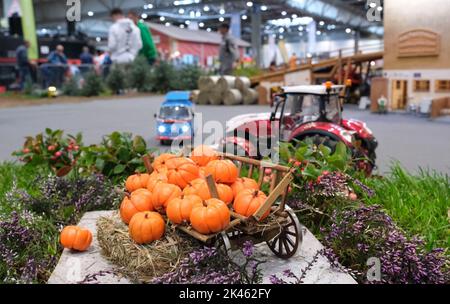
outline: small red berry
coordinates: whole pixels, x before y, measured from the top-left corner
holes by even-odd
[[[31,152],[30,149],[26,148],[24,150],[23,148],[23,153],[27,154]]]
[[[57,152],[53,155],[57,158],[62,156],[62,152],[60,151]]]
[[[264,172],[266,174],[264,175],[268,175],[272,174],[272,169],[268,168],[266,168]]]
[[[55,150],[57,148],[53,145],[49,145],[51,146],[48,146],[48,151],[50,151],[50,152]]]
[[[324,176],[326,176],[330,174],[330,172],[328,171],[323,171],[322,174]]]
[[[356,201],[358,198],[356,194],[354,193],[350,193],[349,195],[349,199],[353,201]]]

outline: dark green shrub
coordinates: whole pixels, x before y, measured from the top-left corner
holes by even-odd
[[[101,95],[103,93],[104,89],[102,78],[95,73],[93,72],[89,72],[85,77],[84,85],[83,86],[81,90],[81,95],[86,97],[97,96]]]
[[[203,73],[200,67],[195,65],[190,65],[182,67],[180,70],[176,70],[176,77],[171,85],[172,88],[178,90],[193,90],[197,89],[198,80],[203,74]]]
[[[79,79],[76,77],[72,77],[65,83],[64,84],[62,88],[62,93],[67,96],[80,96],[81,94],[81,90],[79,84]]]
[[[125,72],[125,67],[123,66],[117,65],[113,65],[106,80],[106,84],[107,86],[113,93],[118,94],[122,93],[123,91],[126,87],[126,81],[127,75]]]
[[[153,91],[160,93],[165,93],[173,89],[177,89],[173,85],[174,80],[176,77],[176,72],[173,65],[164,61],[160,61],[153,69],[150,77],[150,81],[153,85]]]
[[[152,90],[151,75],[151,67],[148,62],[146,58],[140,55],[131,65],[128,71],[128,87],[136,89],[140,92],[149,92]]]
[[[144,139],[139,136],[134,136],[129,133],[123,133],[115,132],[104,137],[100,145],[93,145],[82,149],[81,155],[77,163],[81,173],[101,173],[115,182],[122,182],[128,176],[136,172],[145,172],[145,167],[141,158],[148,152]]]

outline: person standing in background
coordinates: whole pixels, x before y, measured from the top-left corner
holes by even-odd
[[[224,23],[220,25],[219,31],[222,36],[222,40],[219,51],[219,56],[220,66],[219,71],[220,75],[232,75],[235,67],[240,56],[239,51],[237,47],[234,39],[229,33],[230,28],[228,24]]]
[[[143,45],[138,54],[144,56],[148,61],[150,65],[154,64],[157,58],[157,52],[156,47],[154,43],[152,35],[148,27],[140,18],[136,11],[130,11],[128,14],[128,18],[132,20],[138,28],[139,28]]]
[[[138,27],[134,24],[132,20],[125,18],[121,9],[116,8],[111,11],[111,18],[113,19],[114,23],[109,30],[108,47],[111,57],[112,62],[116,64],[127,64],[133,62],[138,54],[142,47],[142,41],[140,32]]]
[[[19,72],[19,86],[20,90],[23,90],[25,85],[26,81],[31,81],[32,79],[32,75],[31,70],[34,66],[34,64],[29,60],[28,55],[28,50],[30,46],[30,42],[25,40],[23,44],[19,46],[16,50],[16,59]]]
[[[81,64],[94,64],[94,60],[93,56],[90,52],[89,47],[85,46],[83,48],[82,55],[81,53],[80,58]]]
[[[298,57],[297,59],[296,53],[292,53],[292,55],[289,60],[289,69],[293,69],[297,68],[297,63]]]

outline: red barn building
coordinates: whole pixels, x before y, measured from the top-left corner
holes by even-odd
[[[220,34],[215,32],[209,32],[202,30],[183,29],[176,26],[167,26],[155,23],[148,23],[153,36],[154,41],[158,50],[166,59],[171,58],[178,58],[183,61],[199,63],[202,66],[211,66],[218,57],[219,53],[219,46],[222,39]],[[240,39],[235,39],[240,51],[242,57],[245,53],[245,49],[250,47],[249,43]]]

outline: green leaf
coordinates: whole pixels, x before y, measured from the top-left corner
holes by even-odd
[[[116,174],[117,175],[123,173],[125,171],[126,167],[125,165],[119,164],[120,165],[116,165],[113,171],[115,175]]]
[[[127,162],[129,160],[130,156],[130,151],[124,147],[122,147],[118,150],[117,155],[117,159],[123,162]]]
[[[313,165],[309,164],[308,164],[306,168],[304,169],[303,174],[305,176],[316,179],[321,175],[321,170],[316,169]]]
[[[319,147],[319,149],[325,157],[327,157],[331,155],[332,151],[330,148],[322,144]]]
[[[100,171],[104,171],[103,170],[105,166],[105,161],[103,159],[99,158],[98,158],[95,163],[95,167]]]
[[[146,144],[144,139],[140,136],[136,136],[133,140],[133,150],[138,153],[140,154],[144,154],[146,151]]]
[[[109,138],[111,141],[113,147],[117,147],[122,143],[121,134],[118,132],[113,132],[109,137]]]
[[[310,157],[310,153],[308,153],[309,148],[308,146],[305,146],[301,147],[296,150],[295,157],[298,161],[304,161],[309,155]]]

